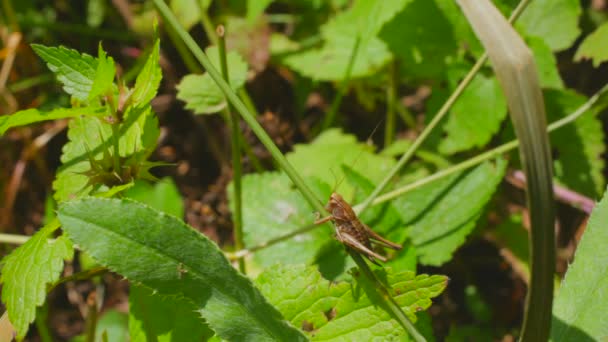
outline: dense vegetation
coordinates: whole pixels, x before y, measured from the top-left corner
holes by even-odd
[[[0,147],[2,307],[0,339],[43,341],[344,340],[497,340],[512,337],[566,341],[603,340],[608,334],[603,312],[608,303],[607,200],[602,198],[606,187],[604,98],[608,34],[608,2],[568,0],[477,1],[475,6],[491,5],[475,15],[468,0],[323,1],[147,0],[138,2],[92,0],[19,3],[3,0],[0,15]],[[402,249],[387,249],[349,231],[365,225]],[[355,211],[345,222],[325,204],[338,192]]]

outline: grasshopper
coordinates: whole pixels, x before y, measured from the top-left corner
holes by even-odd
[[[373,251],[372,246],[372,239],[376,243],[395,250],[400,250],[402,246],[385,239],[375,232],[369,227],[360,221],[350,205],[338,193],[333,192],[326,207],[326,209],[330,212],[330,216],[315,221],[315,224],[320,224],[332,221],[336,229],[336,239],[348,247],[366,256],[372,262],[377,265],[376,259],[386,263],[387,259],[385,257]]]

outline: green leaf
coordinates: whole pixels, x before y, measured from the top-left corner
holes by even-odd
[[[530,3],[516,23],[516,27],[523,28],[527,35],[540,38],[554,51],[564,50],[572,45],[581,32],[578,26],[579,17],[582,11],[578,0],[535,0]]]
[[[126,191],[124,195],[129,198],[146,204],[157,210],[167,213],[179,218],[184,217],[184,207],[181,195],[172,179],[167,177],[162,179],[157,183],[153,185],[143,181],[136,182],[134,186]]]
[[[573,263],[569,267],[565,277],[555,299],[553,310],[553,317],[551,335],[551,341],[604,341],[608,335],[608,326],[605,314],[605,309],[608,305],[608,267],[608,250],[605,246],[608,242],[608,231],[605,226],[608,221],[608,196],[605,195],[595,208],[592,213],[582,238],[577,248]]]
[[[439,143],[439,151],[444,154],[451,154],[477,147],[481,147],[488,143],[490,139],[498,130],[507,113],[507,106],[500,86],[494,77],[488,77],[477,74],[463,93],[452,107],[447,121],[443,128],[448,135]]]
[[[345,134],[338,129],[329,129],[320,134],[312,143],[295,145],[293,152],[287,154],[287,159],[304,178],[314,177],[332,186],[332,190],[340,192],[344,198],[351,198],[354,188],[348,184],[343,184],[344,174],[341,165],[346,165],[364,175],[373,183],[377,183],[381,181],[389,170],[395,165],[394,159],[383,155],[373,154],[373,147],[359,142],[354,135]]]
[[[3,285],[2,292],[2,301],[6,306],[10,320],[16,330],[18,339],[23,338],[27,332],[29,324],[34,320],[36,313],[36,308],[44,303],[47,292],[47,285],[58,280],[64,265],[64,260],[72,258],[73,253],[72,246],[69,240],[62,236],[54,240],[50,240],[54,231],[60,226],[55,219],[53,222],[43,227],[23,245],[4,258],[2,262],[3,266],[0,281]]]
[[[527,37],[526,42],[533,53],[539,74],[540,84],[542,88],[564,89],[564,85],[557,67],[557,61],[552,51],[551,50],[542,39],[535,37]]]
[[[311,224],[315,218],[313,214],[314,210],[296,189],[292,188],[290,180],[284,174],[270,172],[259,174],[250,174],[245,176],[242,181],[243,195],[243,238],[246,246],[251,247],[277,237],[282,236],[298,228]],[[309,233],[295,237],[256,252],[253,259],[262,266],[270,266],[279,261],[286,263],[311,263],[323,245],[330,241],[333,229],[328,225],[316,229]],[[329,188],[318,181],[315,187],[324,198],[329,198]],[[232,185],[228,190],[231,208],[234,206],[233,200]]]
[[[596,199],[603,191],[605,184],[603,173],[605,163],[602,156],[605,151],[604,134],[601,121],[595,115],[599,109],[595,109],[588,113],[584,114],[573,123],[550,133],[551,144],[553,149],[557,150],[557,157],[554,163],[555,167],[555,176],[559,182],[570,188]],[[545,104],[549,122],[561,119],[575,110],[586,101],[586,98],[570,90],[549,90],[544,92]]]
[[[66,202],[59,208],[58,216],[64,230],[73,241],[102,264],[133,281],[149,287],[160,294],[183,297],[193,302],[197,309],[221,338],[234,341],[256,340],[284,340],[295,341],[304,340],[304,336],[284,321],[278,311],[270,305],[250,281],[235,270],[214,243],[176,218],[157,211],[140,203],[124,200],[92,198],[86,198],[78,201]]]
[[[424,78],[435,78],[443,74],[449,60],[448,57],[454,55],[458,49],[458,43],[455,36],[455,29],[446,13],[451,6],[453,12],[460,11],[452,4],[446,4],[453,1],[440,1],[439,5],[437,1],[421,0],[415,0],[409,2],[405,8],[389,23],[383,28],[380,37],[386,44],[402,65],[401,69],[406,75]],[[442,7],[446,7],[445,11]]]
[[[109,56],[108,58],[100,43],[98,49],[98,62],[94,80],[89,93],[88,98],[89,100],[93,99],[98,96],[106,94],[108,91],[112,91],[114,84],[113,82],[116,71],[113,58]]]
[[[94,341],[100,342],[107,341],[133,341],[133,339],[129,339],[128,330],[128,315],[122,312],[120,312],[114,309],[110,309],[102,314],[100,318],[98,319],[95,331],[95,336]],[[87,342],[86,335],[81,335],[70,340],[70,342]]]
[[[593,62],[593,66],[597,68],[602,62],[608,61],[608,45],[605,43],[608,39],[608,21],[600,26],[593,32],[586,37],[579,47],[575,55],[574,60],[579,61],[586,59],[591,59]]]
[[[57,78],[64,86],[64,90],[69,94],[81,101],[87,100],[96,76],[98,61],[92,56],[85,54],[80,54],[78,51],[61,46],[57,47],[49,47],[37,44],[31,44],[33,50],[44,60],[51,71],[56,74]]]
[[[210,114],[218,112],[226,107],[226,101],[223,93],[216,84],[208,73],[197,75],[192,74],[185,76],[177,87],[178,91],[177,98],[186,102],[186,109],[190,109],[197,114]],[[241,88],[245,84],[247,73],[247,65],[240,55],[235,52],[231,51],[227,53],[227,65],[231,88],[235,91]],[[215,67],[219,69],[219,49],[215,46],[211,46],[204,51]]]
[[[86,118],[77,117],[70,123],[68,131],[68,143],[64,144],[61,160],[63,164],[59,169],[53,187],[55,191],[54,198],[59,202],[89,194],[95,187],[89,183],[89,177],[83,173],[91,169],[89,155],[96,160],[101,160],[108,151],[112,151],[113,134],[111,125],[94,118]],[[118,125],[119,154],[124,162],[131,157],[131,162],[139,165],[141,172],[145,171],[145,159],[154,150],[159,132],[158,121],[148,105],[143,107],[128,107],[123,123]],[[131,180],[123,179],[125,183]],[[96,183],[96,187],[101,185]]]
[[[205,337],[209,337],[214,334],[203,322],[202,318],[196,311],[196,307],[191,303],[181,298],[161,296],[141,285],[131,284],[129,292],[129,329],[131,341],[164,341],[201,340]],[[157,210],[179,217],[183,217],[184,213],[183,203],[178,190],[171,178],[166,178],[153,185],[142,181],[136,182],[135,186],[125,192],[125,196],[146,204]]]
[[[354,282],[330,282],[322,278],[320,273],[313,267],[306,267],[302,265],[277,265],[264,271],[256,281],[262,292],[283,314],[292,324],[305,330],[312,340],[352,341],[387,340],[402,340],[407,334],[388,313],[384,311],[375,291],[374,285],[357,271],[353,271]],[[427,309],[431,304],[431,298],[438,296],[447,286],[447,277],[438,275],[416,275],[412,272],[393,273],[388,269],[377,272],[381,279],[385,279],[391,293],[396,301],[411,320],[416,321],[415,313]],[[368,293],[373,293],[372,298],[368,297]]]
[[[161,70],[159,64],[160,40],[157,38],[150,54],[144,66],[137,77],[131,98],[132,103],[136,106],[141,106],[146,105],[155,97],[162,78]]]
[[[472,170],[459,173],[421,187],[393,201],[404,222],[409,226],[409,236],[416,249],[421,264],[438,266],[449,260],[453,252],[464,243],[466,237],[473,230],[482,210],[491,197],[504,175],[507,163],[504,159],[497,159],[496,163],[487,162],[478,166]]]
[[[131,284],[129,292],[129,329],[130,341],[137,342],[156,341],[160,342],[183,341],[201,341],[213,335],[212,331],[206,326],[192,303],[182,298],[176,297],[166,297],[155,293],[141,285]]]
[[[100,117],[104,116],[107,112],[106,108],[100,107],[85,107],[83,108],[59,108],[46,112],[42,112],[35,108],[23,110],[9,115],[0,116],[0,136],[4,134],[9,128],[22,126],[38,122],[85,116],[89,116]]]
[[[339,14],[322,26],[321,33],[325,41],[322,47],[309,50],[296,54],[292,54],[284,58],[282,62],[304,76],[319,80],[339,80],[343,79],[358,37],[360,38],[360,44],[351,74],[352,78],[371,76],[389,62],[392,56],[384,42],[377,37],[380,29],[398,13],[411,0],[385,1],[371,1],[357,0],[350,9]]]

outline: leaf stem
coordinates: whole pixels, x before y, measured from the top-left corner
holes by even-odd
[[[231,127],[231,148],[233,176],[234,202],[234,210],[233,214],[235,247],[238,251],[244,247],[242,225],[242,167],[240,141],[239,118],[233,109],[229,102],[225,108],[226,116]],[[221,25],[217,27],[218,47],[221,71],[225,81],[229,83],[229,72],[227,62],[225,40],[225,27]],[[238,261],[240,271],[245,274],[246,272],[245,261],[241,257]]]
[[[330,109],[326,115],[324,120],[321,126],[321,131],[322,131],[328,128],[334,123],[335,117],[342,101],[342,100],[348,89],[352,72],[359,49],[361,40],[360,36],[358,36],[355,41],[355,45],[354,46],[342,81],[337,95],[331,105]]]
[[[346,246],[347,251],[352,258],[366,277],[374,284],[377,291],[382,296],[387,307],[391,314],[416,342],[418,342],[427,341],[417,330],[412,322],[407,317],[398,304],[391,295],[386,287],[378,278],[369,267],[369,266],[360,254],[347,247]]]
[[[395,134],[396,114],[396,105],[397,81],[396,77],[397,73],[397,63],[393,60],[388,67],[388,83],[386,97],[386,104],[387,108],[386,117],[385,130],[384,143],[384,147],[389,146],[393,142]]]
[[[224,80],[205,54],[192,38],[179,24],[177,20],[165,3],[161,0],[153,0],[158,10],[166,21],[176,32],[197,59],[217,84],[219,88],[223,91],[228,100],[247,123],[282,169],[292,181],[302,194],[308,203],[316,210],[323,213],[327,213],[323,205],[313,192],[306,184],[301,176],[287,160],[242,101]]]
[[[385,177],[376,187],[373,191],[364,201],[360,206],[361,212],[368,208],[377,196],[378,197],[388,184],[394,177],[414,155],[416,150],[421,146],[431,132],[438,124],[448,112],[458,98],[464,91],[468,85],[487,60],[488,56],[485,52],[475,64],[453,92],[430,122],[424,129],[405,153],[401,157],[393,169],[389,171]],[[529,2],[531,0],[522,0],[514,11],[509,19],[510,24],[518,18]]]
[[[208,8],[204,7],[204,0],[198,0],[197,3],[199,10],[201,23],[206,34],[210,42],[214,45],[218,45],[218,37],[216,36],[213,23],[209,16],[207,12]]]

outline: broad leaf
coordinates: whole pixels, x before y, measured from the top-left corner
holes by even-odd
[[[594,109],[579,118],[573,123],[550,133],[551,145],[558,152],[555,162],[555,175],[559,182],[574,190],[581,192],[596,199],[601,194],[605,186],[603,171],[605,163],[601,157],[605,151],[604,134],[601,121],[594,117],[599,109]],[[546,111],[550,122],[560,119],[571,113],[586,101],[585,97],[569,90],[550,90],[544,92]]]
[[[482,210],[491,197],[504,175],[507,163],[502,159],[497,159],[495,163],[487,162],[478,166],[472,170],[459,173],[421,187],[393,201],[403,220],[410,227],[409,236],[416,249],[421,264],[438,266],[449,260],[453,252],[464,243],[466,237],[473,230]]]
[[[213,334],[205,324],[193,304],[181,298],[173,297],[166,297],[159,294],[155,294],[144,286],[136,284],[131,284],[129,292],[129,332],[131,341],[165,341],[200,340]],[[184,211],[182,200],[174,183],[169,177],[153,185],[143,182],[136,182],[135,186],[125,192],[125,196],[146,204],[157,210],[179,217],[183,217]]]
[[[524,29],[527,35],[534,36],[543,39],[548,46],[554,51],[564,50],[572,45],[580,33],[578,25],[579,17],[582,11],[580,1],[576,0],[535,0],[530,3],[517,21],[516,26]]]
[[[31,44],[34,50],[47,64],[50,70],[56,74],[57,78],[64,86],[64,90],[69,94],[81,101],[86,101],[88,97],[95,79],[98,61],[92,56],[85,54],[81,54],[75,50],[66,48],[62,46],[56,47],[49,47],[36,44]]]
[[[603,198],[594,209],[588,223],[584,234],[577,248],[573,263],[569,267],[565,277],[555,299],[553,310],[553,317],[551,333],[551,341],[602,341],[608,337],[608,322],[604,311],[608,305],[608,267],[608,250],[605,246],[608,242],[608,231],[605,226],[608,221],[608,197],[605,193]]]
[[[135,284],[131,284],[129,292],[129,329],[130,341],[137,342],[155,341],[160,342],[183,341],[202,341],[214,334],[205,324],[193,304],[185,299],[177,297],[169,297],[156,294],[143,286]]]
[[[563,82],[559,73],[555,56],[551,50],[541,38],[533,37],[527,37],[526,42],[533,53],[538,70],[540,84],[542,88],[547,88],[560,89],[564,88]]]
[[[191,110],[197,114],[210,114],[218,112],[226,107],[226,101],[223,93],[208,73],[200,75],[192,74],[185,76],[177,87],[178,91],[177,98],[187,103],[186,108]],[[245,84],[247,73],[247,65],[240,55],[235,52],[231,51],[227,53],[227,66],[230,83],[231,88],[235,91],[241,88]],[[206,49],[205,53],[216,68],[220,70],[219,55],[219,51],[217,47],[213,46]]]
[[[394,159],[386,156],[374,154],[372,146],[357,142],[356,137],[349,134],[345,134],[338,129],[331,129],[323,132],[311,143],[295,145],[293,152],[287,154],[287,159],[298,171],[304,178],[315,177],[332,186],[332,191],[337,191],[346,198],[350,198],[355,190],[352,186],[343,183],[344,175],[341,165],[345,165],[364,175],[373,183],[379,182],[395,163]]]
[[[212,0],[170,0],[169,3],[171,9],[182,26],[187,30],[188,30],[197,23],[200,22],[201,18],[200,9],[207,10]]]
[[[144,66],[137,77],[131,98],[131,100],[135,106],[145,106],[155,97],[162,78],[161,69],[159,65],[159,60],[160,42],[157,38],[151,52]]]
[[[23,245],[16,249],[2,260],[3,265],[0,280],[3,284],[2,293],[2,301],[6,306],[10,320],[17,332],[17,338],[23,338],[27,332],[29,324],[34,320],[36,313],[36,308],[44,303],[47,292],[47,285],[58,280],[64,265],[64,260],[71,258],[73,253],[72,246],[69,240],[62,236],[54,240],[50,240],[54,231],[60,226],[55,219],[53,222],[43,227],[30,239]]]
[[[234,341],[257,340],[284,340],[297,341],[305,339],[303,335],[284,321],[278,311],[270,305],[250,281],[235,270],[214,243],[179,220],[139,203],[125,200],[90,198],[65,203],[59,208],[58,216],[64,230],[73,241],[102,264],[134,282],[146,285],[160,294],[183,297],[194,303],[197,309],[221,338]]]
[[[88,98],[90,100],[100,95],[103,95],[109,92],[113,92],[114,83],[113,82],[115,75],[116,71],[114,61],[112,57],[108,57],[100,44],[98,48],[98,62],[94,80],[89,93]]]
[[[446,123],[443,128],[448,135],[439,143],[439,150],[445,154],[452,154],[456,152],[464,151],[476,147],[481,147],[488,143],[490,139],[498,130],[507,113],[507,106],[500,86],[494,77],[487,77],[478,73],[450,110],[450,114]]]
[[[356,270],[353,271],[354,282],[330,282],[322,278],[320,273],[313,267],[306,267],[302,265],[277,265],[264,271],[256,281],[262,292],[283,314],[293,324],[304,329],[312,340],[348,341],[391,340],[402,340],[407,334],[382,306],[373,284]],[[431,304],[431,298],[438,296],[447,286],[447,277],[438,275],[430,276],[422,274],[417,276],[412,272],[393,273],[388,269],[388,273],[378,272],[379,277],[385,280],[393,297],[412,321],[416,321],[416,312],[426,310]]]
[[[315,218],[313,214],[314,210],[296,189],[292,188],[290,180],[283,174],[269,172],[261,174],[251,174],[243,177],[243,237],[246,247],[252,247],[288,233],[304,226],[312,224]],[[323,245],[330,241],[333,230],[328,224],[315,229],[311,232],[287,240],[256,252],[253,259],[262,266],[270,266],[279,261],[286,263],[311,263]],[[329,188],[321,183],[316,181],[317,193],[329,199]],[[229,191],[230,205],[234,207],[232,188],[230,186]]]
[[[608,45],[604,43],[608,40],[608,23],[605,23],[600,26],[592,33],[588,35],[579,47],[574,58],[577,62],[586,59],[592,59],[594,67],[598,67],[603,62],[608,61]]]
[[[434,77],[442,75],[447,65],[449,56],[455,55],[458,49],[455,28],[450,21],[447,12],[453,11],[452,19],[462,15],[454,4],[448,4],[448,1],[420,0],[409,1],[405,9],[399,12],[392,21],[383,28],[379,36],[384,41],[395,56],[401,63],[403,72],[407,75],[423,78]],[[464,24],[460,27],[466,28]]]
[[[94,341],[98,342],[117,341],[133,341],[133,339],[129,339],[128,330],[128,316],[124,313],[111,308],[110,310],[104,312],[98,320],[96,324],[95,335]],[[88,342],[87,338],[84,334],[70,340],[70,342]]]
[[[100,107],[85,107],[83,108],[59,108],[46,112],[42,112],[35,108],[23,110],[9,115],[0,116],[0,136],[4,134],[9,128],[22,126],[38,122],[85,116],[101,117],[107,114],[106,108]]]
[[[337,15],[321,28],[321,33],[325,41],[322,47],[309,50],[297,54],[293,54],[283,59],[284,63],[302,75],[320,80],[343,80],[357,40],[360,37],[360,44],[350,77],[363,77],[371,75],[383,67],[393,57],[384,42],[377,37],[383,25],[390,21],[410,0],[386,1],[368,1],[360,0],[355,2],[350,9]]]

